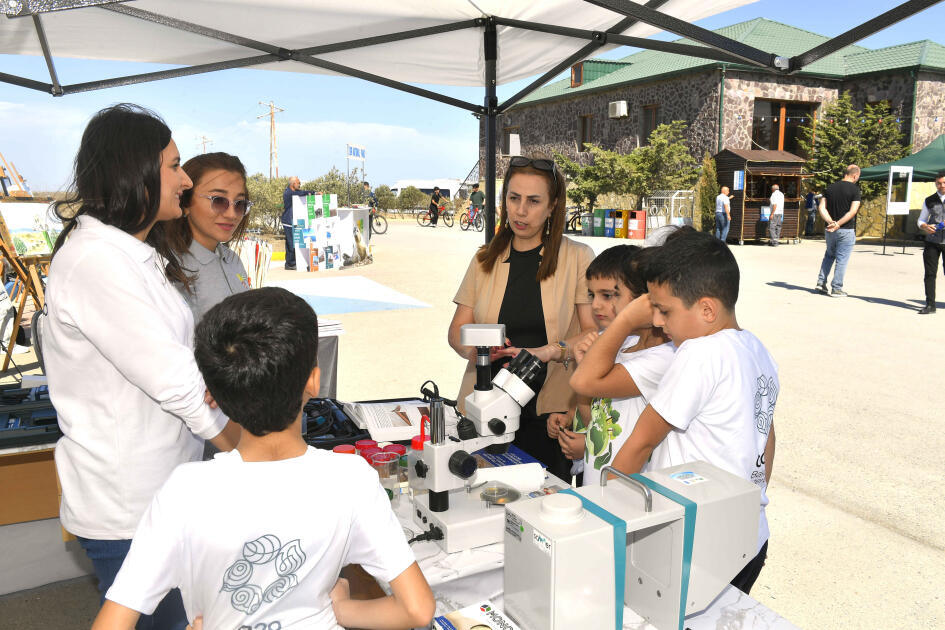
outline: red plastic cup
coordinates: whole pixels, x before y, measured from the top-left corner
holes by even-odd
[[[348,444],[344,444],[333,447],[332,451],[336,453],[347,454],[356,454],[356,449],[354,445]]]
[[[383,448],[383,451],[388,452],[396,453],[398,456],[402,456],[406,454],[406,446],[399,444],[391,444]]]
[[[382,451],[380,448],[374,447],[369,446],[361,450],[359,453],[368,463],[371,463],[371,456]]]
[[[377,442],[374,440],[366,439],[355,441],[355,448],[360,455],[364,449],[370,447],[377,447]]]

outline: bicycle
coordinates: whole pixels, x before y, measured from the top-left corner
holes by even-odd
[[[582,232],[581,217],[584,212],[579,208],[568,209],[568,213],[566,223],[566,231],[577,233]]]
[[[454,210],[445,210],[445,206],[439,206],[439,217],[447,227],[452,227],[454,223]],[[415,216],[419,225],[423,227],[430,226],[432,223],[432,218],[429,210],[423,210]]]
[[[377,208],[372,206],[370,210],[370,217],[372,232],[378,234],[385,234],[388,228],[388,222],[385,216],[380,213]]]
[[[484,228],[484,221],[482,217],[482,210],[474,208],[473,207],[471,217],[470,219],[470,214],[464,211],[461,215],[459,220],[461,229],[465,231],[469,229],[471,225],[476,230],[481,232]]]

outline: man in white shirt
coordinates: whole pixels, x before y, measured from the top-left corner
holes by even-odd
[[[720,192],[715,201],[716,205],[715,210],[715,236],[724,242],[727,238],[729,230],[731,218],[731,210],[730,201],[732,196],[729,193],[729,187],[722,186]]]
[[[924,277],[926,304],[918,313],[923,314],[931,314],[936,312],[936,270],[940,255],[943,261],[943,271],[945,271],[945,230],[942,225],[945,221],[945,171],[937,173],[935,181],[936,193],[926,198],[917,223],[918,227],[925,235],[923,258],[925,272]]]
[[[784,195],[779,189],[779,185],[775,184],[771,186],[772,193],[769,201],[771,208],[771,212],[769,222],[769,234],[770,238],[769,243],[770,246],[777,246],[779,243],[782,225],[784,209]]]

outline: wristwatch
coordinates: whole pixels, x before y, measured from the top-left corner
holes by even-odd
[[[568,370],[570,361],[570,354],[568,344],[564,341],[559,340],[558,343],[561,352],[559,360],[563,365],[565,370]]]

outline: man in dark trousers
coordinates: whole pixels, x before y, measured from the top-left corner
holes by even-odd
[[[431,223],[432,227],[436,227],[439,214],[439,207],[441,200],[440,190],[438,186],[435,186],[432,194],[429,206],[429,210],[431,217]]]
[[[936,174],[935,183],[937,192],[926,198],[917,223],[920,230],[925,233],[925,241],[923,254],[925,294],[926,300],[925,307],[918,311],[919,314],[931,314],[936,312],[936,272],[939,258],[942,257],[943,272],[945,272],[945,230],[943,226],[945,222],[945,170]]]
[[[281,216],[281,222],[284,230],[285,238],[285,270],[296,270],[296,261],[295,246],[293,236],[293,226],[292,209],[293,197],[298,196],[306,196],[310,194],[317,194],[312,191],[300,190],[300,179],[296,176],[291,176],[288,181],[288,185],[283,194],[283,204],[284,210]]]
[[[828,296],[826,282],[832,266],[836,264],[829,294],[834,297],[843,297],[848,295],[843,289],[843,283],[846,267],[855,243],[856,215],[861,203],[861,196],[859,188],[856,184],[860,175],[860,168],[856,165],[849,165],[845,171],[843,179],[828,186],[819,204],[819,211],[826,224],[826,250],[817,281],[816,290]]]

